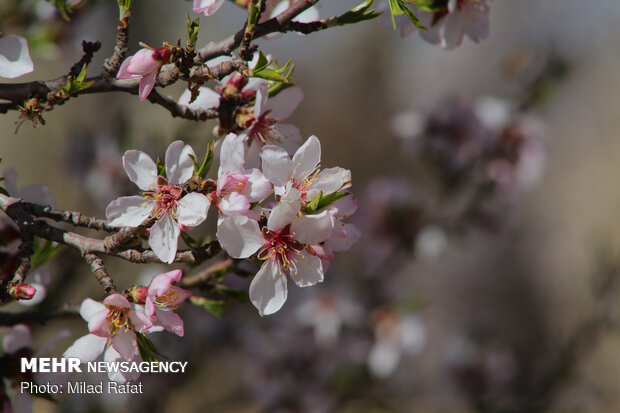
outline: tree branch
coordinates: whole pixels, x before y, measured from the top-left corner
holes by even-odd
[[[34,323],[43,324],[50,320],[58,318],[69,318],[79,315],[79,307],[69,305],[65,305],[55,309],[47,309],[18,312],[0,312],[0,326],[11,326],[19,324],[29,324]]]

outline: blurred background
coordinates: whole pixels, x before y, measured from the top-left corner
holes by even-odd
[[[188,360],[189,374],[143,376],[144,395],[63,396],[57,404],[37,398],[34,411],[280,412],[620,412],[620,338],[616,331],[620,297],[616,284],[620,275],[620,103],[620,25],[620,3],[614,0],[571,0],[490,1],[490,37],[478,45],[467,39],[453,52],[425,42],[415,33],[402,39],[385,18],[304,36],[291,34],[257,43],[280,62],[293,58],[296,68],[293,80],[303,88],[306,98],[289,121],[299,127],[304,137],[316,134],[322,142],[322,167],[340,166],[351,170],[359,209],[352,219],[363,235],[349,252],[338,254],[323,283],[307,290],[291,285],[287,302],[280,312],[262,319],[250,303],[229,302],[220,319],[188,302],[179,311],[187,325],[184,339],[164,333],[151,337],[161,352],[172,360]],[[162,107],[140,102],[136,96],[114,93],[80,96],[45,114],[46,126],[35,130],[27,122],[14,134],[17,112],[0,116],[2,169],[15,168],[18,185],[47,184],[58,208],[102,217],[109,201],[134,191],[121,166],[121,156],[130,147],[161,157],[168,143],[181,138],[203,154],[215,124],[173,119]],[[0,31],[28,37],[36,70],[18,81],[49,79],[65,73],[81,56],[81,40],[100,40],[104,46],[88,69],[93,75],[112,51],[117,14],[115,2],[86,1],[68,24],[45,1],[0,1]],[[180,0],[134,1],[129,51],[136,52],[139,40],[153,46],[185,38],[185,16],[192,3]],[[47,266],[52,275],[43,309],[104,294],[77,253],[66,250]],[[244,11],[228,1],[215,16],[201,19],[199,46],[224,38],[243,25]],[[120,289],[172,268],[158,265],[138,266],[107,257],[106,264]],[[32,326],[35,348],[61,328],[70,328],[72,336],[58,343],[57,356],[88,330],[81,319]],[[344,0],[320,5],[323,18],[343,12],[357,3]],[[246,290],[250,280],[230,274],[225,283]],[[214,234],[216,221],[207,221],[195,234]],[[161,91],[177,99],[184,89],[180,83]],[[16,5],[32,14],[18,18],[10,12]],[[188,275],[200,269],[183,267]]]

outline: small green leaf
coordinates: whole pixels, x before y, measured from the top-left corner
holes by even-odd
[[[141,357],[143,361],[148,362],[157,362],[159,361],[157,357],[162,358],[168,360],[168,358],[160,353],[155,347],[151,340],[143,333],[136,332],[136,339],[139,352]]]
[[[373,4],[373,0],[366,0],[365,2],[360,4],[349,11],[341,15],[336,17],[336,24],[341,25],[352,24],[372,19],[377,17],[382,14],[373,9],[369,8]]]
[[[34,244],[34,252],[31,258],[31,264],[32,268],[36,268],[41,266],[45,264],[51,260],[55,256],[59,253],[63,246],[54,242],[47,240],[40,246],[39,241],[37,237]]]
[[[389,0],[389,5],[390,9],[393,28],[396,29],[396,25],[394,17],[397,16],[407,15],[409,18],[417,28],[422,30],[426,30],[417,17],[409,7],[404,0]]]
[[[74,80],[73,76],[68,76],[66,85],[59,84],[59,88],[65,93],[66,97],[86,89],[92,85],[95,81],[84,82],[87,71],[87,66],[85,63],[78,75]]]
[[[324,196],[322,196],[320,201],[316,210],[320,210],[342,198],[351,194],[348,192],[334,192],[334,193]]]
[[[205,178],[210,169],[210,167],[214,157],[214,152],[215,140],[208,143],[206,152],[202,163],[199,167],[192,155],[192,160],[194,164],[194,168],[195,174],[201,178]]]
[[[64,20],[70,21],[69,14],[73,13],[73,9],[81,4],[81,0],[73,4],[68,4],[66,0],[46,0],[53,4],[57,8],[59,13]]]
[[[191,302],[196,305],[201,307],[218,318],[221,318],[224,309],[226,305],[225,301],[209,299],[202,297],[192,296],[190,299]]]
[[[158,156],[157,160],[156,165],[157,163],[158,176],[163,176],[161,177],[167,178],[166,170],[164,162]]]
[[[200,27],[200,21],[199,17],[193,20],[190,19],[189,13],[187,13],[187,40],[186,38],[187,48],[192,51],[195,47],[197,42],[198,34]]]
[[[262,0],[254,1],[255,0],[250,0],[248,7],[248,26],[255,26],[258,22],[261,6],[262,8]]]
[[[322,192],[321,192],[313,198],[306,206],[304,209],[307,213],[313,213],[317,210],[322,197]]]
[[[425,26],[421,23],[417,17],[409,7],[401,0],[399,0],[402,9],[412,22],[418,29],[426,31],[427,30]]]

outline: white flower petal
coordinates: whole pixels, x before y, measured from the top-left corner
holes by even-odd
[[[263,114],[267,108],[268,91],[268,87],[267,83],[262,83],[258,88],[256,92],[256,100],[254,108],[254,114],[255,118],[259,118]]]
[[[323,281],[324,277],[322,266],[321,259],[311,254],[306,251],[302,251],[295,260],[295,271],[290,271],[290,276],[299,287],[307,287]]]
[[[110,225],[120,227],[137,227],[147,218],[155,206],[155,202],[151,200],[146,200],[140,196],[127,196],[118,198],[110,203],[106,209],[106,217]]]
[[[105,337],[101,337],[91,334],[82,337],[77,340],[64,352],[63,357],[68,358],[77,358],[84,363],[93,361],[99,357],[103,352],[108,339]]]
[[[150,231],[149,244],[156,256],[162,261],[168,263],[173,263],[176,254],[178,238],[180,230],[177,224],[167,212],[165,215],[154,224]]]
[[[124,330],[119,332],[111,338],[112,345],[117,352],[127,361],[131,361],[133,358],[137,348],[136,336],[133,330],[129,329],[130,330],[124,331]]]
[[[277,123],[271,127],[271,131],[272,135],[286,151],[290,154],[294,154],[299,148],[303,139],[301,135],[300,130],[295,125],[289,124]]]
[[[273,189],[271,183],[263,174],[259,169],[254,169],[245,172],[248,177],[248,181],[245,187],[242,191],[241,194],[247,197],[250,202],[255,202],[260,201],[264,199],[269,196]]]
[[[276,263],[272,260],[267,260],[262,266],[253,279],[249,289],[249,295],[252,302],[259,311],[261,316],[273,314],[279,310],[287,299],[287,283],[286,276],[280,270]]]
[[[217,238],[222,246],[232,258],[246,258],[255,253],[263,244],[264,240],[260,229],[257,222],[245,216],[239,215],[233,215],[222,220],[218,226],[217,233]]]
[[[88,322],[93,316],[103,310],[106,310],[106,306],[103,304],[90,298],[86,298],[82,303],[80,309],[80,314],[84,320]]]
[[[271,109],[270,117],[280,121],[289,118],[295,110],[304,99],[304,95],[301,88],[298,86],[287,88],[268,100],[267,105],[267,109]]]
[[[182,184],[189,180],[192,176],[194,171],[192,160],[189,155],[196,156],[190,145],[185,145],[183,141],[179,140],[170,144],[166,151],[165,158],[166,171],[168,182],[173,185]]]
[[[30,57],[26,38],[15,35],[8,35],[0,38],[0,77],[9,78],[15,78],[23,75],[32,72],[34,67]]]
[[[301,204],[298,197],[294,197],[290,200],[284,197],[283,197],[277,205],[273,209],[268,219],[267,226],[269,230],[278,231],[287,225],[293,223],[301,208]],[[291,194],[300,194],[296,189],[292,188],[287,195]]]
[[[335,167],[321,170],[312,184],[312,189],[317,192],[321,192],[325,195],[331,194],[349,186],[351,182],[351,172],[345,168]]]
[[[315,170],[320,161],[321,155],[321,148],[320,143],[317,137],[313,135],[299,148],[293,157],[292,162],[293,171],[292,175],[296,183],[301,181]]]
[[[179,98],[178,103],[186,106],[193,110],[203,110],[215,108],[218,108],[220,103],[220,95],[211,89],[207,87],[200,87],[198,96],[192,103],[188,103],[191,97],[191,91],[186,88]]]
[[[292,233],[296,240],[304,244],[312,245],[326,240],[331,236],[334,224],[332,215],[327,211],[323,211],[321,214],[302,215],[293,221],[291,228]]]
[[[226,136],[222,142],[220,154],[220,167],[217,175],[220,176],[225,172],[237,173],[242,171],[245,161],[245,146],[244,141],[246,137],[242,135],[238,135],[231,133]]]
[[[147,190],[157,186],[157,167],[155,163],[146,153],[135,150],[128,150],[123,157],[123,166],[130,180],[136,184],[141,190]]]
[[[229,195],[225,197],[220,201],[219,206],[220,210],[224,215],[228,215],[243,214],[250,209],[250,204],[248,200],[245,196],[240,194],[236,192],[234,192]]]
[[[22,324],[18,324],[8,330],[4,336],[2,342],[4,353],[11,354],[22,348],[30,348],[32,345],[31,334],[29,329],[26,325]]]
[[[185,225],[191,227],[197,226],[206,219],[210,205],[210,202],[208,198],[202,194],[193,192],[186,195],[178,201],[178,216],[177,220],[179,224]]]
[[[292,166],[292,162],[287,152],[279,146],[271,145],[265,145],[260,155],[262,159],[262,169],[265,176],[268,179],[276,186],[285,186],[290,181],[293,169]]]

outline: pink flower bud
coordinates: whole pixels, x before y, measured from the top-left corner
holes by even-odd
[[[20,283],[9,287],[9,294],[15,298],[19,300],[29,300],[33,298],[36,292],[36,289],[30,285],[25,283]]]

